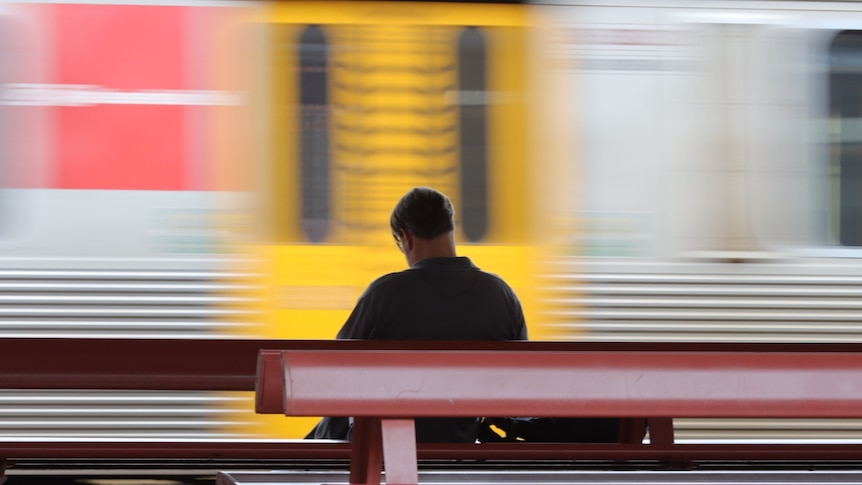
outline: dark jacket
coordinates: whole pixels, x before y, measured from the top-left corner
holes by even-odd
[[[527,332],[525,320],[519,300],[510,287],[499,276],[481,271],[466,257],[430,258],[419,261],[406,270],[385,275],[372,282],[360,297],[350,316],[337,335],[338,339],[406,340],[527,340]],[[417,420],[417,440],[421,442],[474,442],[478,431],[477,418],[426,418]],[[307,437],[335,439],[350,439],[350,428],[347,418],[324,418]]]

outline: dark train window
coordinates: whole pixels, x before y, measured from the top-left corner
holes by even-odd
[[[833,128],[830,141],[831,155],[829,187],[833,234],[838,242],[845,246],[862,246],[862,31],[845,31],[838,34],[831,42],[829,56],[829,102]]]
[[[480,242],[486,235],[488,222],[487,149],[486,130],[487,118],[486,48],[482,34],[475,26],[463,30],[458,40],[458,76],[460,97],[459,101],[460,153],[460,192],[462,217],[461,222],[462,231],[469,242]]]
[[[301,175],[301,219],[302,229],[309,242],[322,242],[329,231],[331,218],[330,193],[329,112],[328,73],[328,52],[326,39],[322,30],[317,26],[309,26],[301,35],[299,45],[299,126]]]

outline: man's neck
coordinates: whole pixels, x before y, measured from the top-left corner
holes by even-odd
[[[453,236],[451,232],[433,239],[427,240],[416,238],[413,249],[408,260],[410,266],[421,260],[430,258],[447,257],[457,257]]]

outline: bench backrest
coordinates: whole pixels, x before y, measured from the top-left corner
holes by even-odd
[[[472,416],[707,417],[841,418],[862,417],[862,352],[707,352],[661,351],[549,352],[410,350],[289,350],[280,352],[284,381],[284,413],[297,416],[367,416],[371,417]]]
[[[0,354],[5,359],[0,374],[0,389],[82,389],[137,390],[230,391],[251,391],[255,389],[256,370],[255,365],[260,349],[267,348],[285,349],[298,348],[311,344],[299,341],[236,339],[109,339],[87,338],[0,338]]]
[[[289,350],[429,350],[448,349],[473,351],[477,350],[556,351],[676,351],[682,349],[707,353],[724,349],[753,352],[768,352],[772,349],[796,352],[862,353],[862,344],[758,344],[640,343],[552,342],[496,342],[462,341],[456,342],[292,340],[268,339],[125,339],[95,338],[2,338],[0,342],[0,354],[4,357],[0,372],[0,389],[126,389],[251,391],[255,389],[256,363],[260,349]]]

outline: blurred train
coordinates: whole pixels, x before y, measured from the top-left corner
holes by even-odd
[[[562,112],[572,127],[568,165],[576,167],[570,180],[571,196],[562,202],[563,246],[570,248],[551,273],[552,304],[548,323],[559,337],[606,341],[647,340],[656,341],[859,342],[862,337],[862,238],[862,171],[859,96],[862,92],[862,6],[855,2],[627,1],[607,3],[584,1],[535,6],[545,20],[550,43],[543,47],[556,86],[574,93]],[[677,436],[683,439],[859,439],[859,422],[724,421],[676,420]]]
[[[362,290],[376,276],[405,266],[388,230],[388,213],[401,194],[413,185],[431,185],[449,194],[456,206],[458,250],[509,281],[523,300],[532,339],[698,341],[861,341],[862,333],[862,89],[862,6],[854,2],[739,1],[339,2],[154,0],[123,2],[0,2],[0,170],[0,336],[212,337],[332,338]],[[0,434],[22,436],[102,436],[180,439],[301,435],[308,421],[280,431],[247,412],[247,395],[1,392]],[[681,439],[741,438],[861,439],[862,424],[854,422],[710,422],[690,420],[676,423]]]

